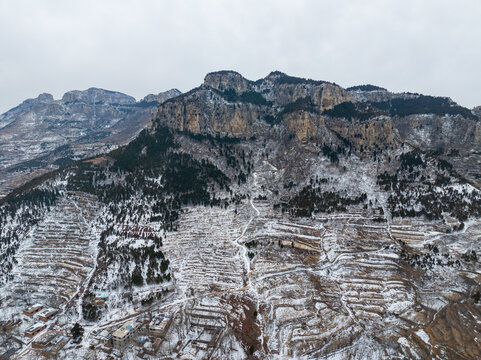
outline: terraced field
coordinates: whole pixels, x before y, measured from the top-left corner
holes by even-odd
[[[481,311],[466,300],[471,285],[479,279],[475,268],[463,272],[465,280],[461,280],[452,267],[434,264],[432,269],[423,271],[400,256],[402,252],[428,257],[435,245],[439,257],[445,259],[445,253],[454,259],[460,259],[473,238],[481,237],[481,227],[470,223],[463,232],[451,235],[444,230],[450,225],[424,223],[418,220],[390,223],[377,220],[378,216],[360,209],[349,213],[323,214],[310,218],[292,218],[273,209],[267,201],[247,199],[240,205],[227,208],[193,207],[185,209],[177,225],[179,231],[163,233],[163,251],[169,260],[174,283],[166,304],[150,309],[171,317],[173,321],[159,348],[158,356],[172,354],[185,359],[210,358],[244,358],[253,351],[262,358],[273,359],[288,358],[317,359],[347,358],[354,359],[377,358],[425,358],[429,357],[471,359],[476,357],[480,350],[476,344],[478,333],[481,338]],[[24,281],[41,281],[32,276],[27,278],[28,261],[40,265],[53,272],[34,252],[44,247],[54,254],[59,252],[55,244],[62,239],[71,239],[68,256],[54,255],[59,268],[57,279],[63,294],[62,301],[66,301],[79,284],[86,281],[93,264],[84,235],[93,230],[80,221],[95,215],[96,205],[92,198],[71,194],[61,204],[69,215],[54,224],[47,219],[39,227],[29,246],[21,249],[22,259],[18,269],[24,269]],[[45,285],[37,288],[52,297],[46,270],[41,270],[40,276]],[[47,226],[57,229],[61,235],[47,239],[41,230]],[[75,210],[80,201],[89,202],[87,214]],[[150,233],[152,229],[140,225],[129,230]],[[471,327],[469,333],[462,330],[465,322]],[[72,275],[81,264],[85,270]],[[459,348],[463,343],[474,344],[468,348]],[[129,316],[142,316],[142,310]],[[446,345],[434,347],[433,343]]]
[[[228,208],[194,207],[184,208],[175,232],[162,233],[163,251],[170,264],[172,287],[161,296],[166,298],[148,310],[136,308],[127,315],[117,311],[114,323],[109,319],[98,327],[114,327],[127,319],[142,319],[150,310],[174,319],[158,350],[158,356],[172,354],[187,359],[207,358],[244,359],[252,352],[266,359],[296,358],[308,359],[423,358],[477,358],[481,351],[476,341],[481,337],[481,310],[469,300],[473,287],[481,281],[476,265],[462,260],[467,251],[481,251],[471,240],[481,237],[481,226],[470,221],[462,231],[448,232],[451,224],[431,224],[418,220],[393,222],[379,221],[378,216],[362,209],[348,213],[322,214],[309,218],[294,218],[275,210],[268,201],[249,199]],[[59,309],[68,302],[75,307],[71,300],[86,287],[95,267],[97,230],[92,224],[98,223],[99,205],[92,196],[80,193],[68,193],[45,219],[32,229],[18,252],[18,261],[6,300],[22,307],[36,301]],[[122,231],[129,236],[149,236],[159,232],[149,225],[137,223],[123,226]],[[161,286],[139,289],[147,294],[161,292]],[[431,258],[435,259],[429,267],[420,267]],[[463,266],[464,271],[452,271]],[[116,304],[124,301],[119,297]]]
[[[250,201],[235,209],[190,208],[181,219],[178,232],[168,234],[164,243],[165,251],[171,262],[177,289],[182,289],[179,295],[216,303],[218,313],[230,313],[228,302],[218,301],[230,293],[236,296],[252,298],[257,304],[258,316],[255,323],[261,334],[261,351],[270,357],[281,357],[326,358],[334,353],[349,357],[358,352],[367,356],[380,352],[384,356],[390,356],[396,352],[386,347],[384,342],[395,342],[402,337],[385,329],[402,328],[412,338],[416,337],[410,320],[401,318],[407,310],[412,311],[417,305],[416,293],[410,284],[411,276],[399,260],[400,242],[396,237],[407,233],[413,238],[424,238],[423,233],[407,225],[390,230],[386,223],[379,224],[363,213],[325,215],[310,219],[296,219],[276,213],[266,201]],[[193,338],[200,338],[179,350],[179,354],[200,354],[213,338],[203,329],[197,329]],[[208,326],[211,321],[214,330],[217,315],[205,314],[203,321],[189,320],[190,326]],[[185,304],[184,309],[189,316],[196,313]],[[380,337],[378,342],[370,343],[372,337]]]
[[[178,231],[167,234],[164,243],[164,251],[171,264],[172,272],[175,278],[176,286],[181,292],[187,295],[201,294],[206,292],[238,289],[244,285],[244,264],[240,253],[241,247],[235,243],[236,238],[241,237],[248,214],[241,209],[237,215],[234,209],[224,210],[217,208],[205,208],[199,207],[186,210],[178,224]]]
[[[59,204],[45,219],[32,229],[17,254],[18,265],[13,270],[14,280],[9,286],[12,291],[13,297],[18,297],[18,304],[22,302],[23,295],[28,287],[28,298],[30,302],[48,303],[52,306],[58,306],[70,300],[85,282],[92,271],[96,254],[95,246],[92,242],[95,237],[92,226],[93,220],[98,209],[98,205],[94,197],[83,193],[70,193],[61,199]]]
[[[369,219],[363,218],[360,214],[325,216],[309,224],[280,217],[274,218],[268,208],[255,204],[262,214],[256,224],[265,230],[257,228],[254,238],[261,242],[263,238],[265,246],[258,253],[253,262],[254,284],[259,297],[265,326],[265,333],[274,335],[267,335],[265,349],[267,353],[283,356],[297,356],[318,357],[352,344],[366,329],[368,325],[383,318],[387,312],[399,312],[413,304],[413,296],[403,277],[403,273],[397,262],[398,256],[394,249],[385,249],[385,245],[391,242],[385,226],[374,225]],[[261,218],[265,210],[268,220]]]

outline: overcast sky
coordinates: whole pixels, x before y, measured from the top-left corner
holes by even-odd
[[[392,91],[408,91],[436,95],[449,96],[462,105],[469,107],[481,104],[481,0],[475,0],[364,0],[306,0],[276,1],[264,0],[134,1],[112,0],[92,1],[0,0],[0,114],[40,92],[49,92],[59,99],[67,90],[97,87],[124,92],[139,99],[149,93],[156,93],[175,87],[184,92],[200,84],[207,72],[224,69],[233,69],[254,80],[265,76],[275,69],[292,75],[335,82],[343,86],[370,83],[385,87]]]

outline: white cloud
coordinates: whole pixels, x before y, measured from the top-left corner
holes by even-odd
[[[67,91],[95,86],[124,92],[139,98],[151,92],[157,92],[174,87],[186,91],[200,84],[207,72],[222,69],[233,69],[252,79],[262,77],[277,69],[293,75],[329,80],[347,86],[362,83],[374,83],[395,91],[411,91],[429,94],[450,96],[462,105],[470,107],[481,104],[479,93],[481,53],[481,21],[481,3],[477,0],[415,0],[326,1],[322,0],[284,1],[223,0],[131,1],[124,0],[82,1],[44,1],[0,0],[0,113],[41,92],[51,92],[57,98]]]

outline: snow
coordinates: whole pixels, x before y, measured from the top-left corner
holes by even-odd
[[[399,337],[397,341],[398,341],[398,343],[408,348],[411,347],[411,346],[408,340],[404,337]]]
[[[414,333],[419,336],[426,344],[430,345],[430,339],[428,335],[423,329],[420,329]]]
[[[89,346],[101,342],[98,333],[110,333],[128,320],[148,320],[149,316],[161,315],[174,319],[161,349],[166,354],[180,341],[179,358],[207,358],[206,349],[197,348],[192,341],[218,341],[213,358],[245,359],[248,349],[234,329],[249,325],[258,338],[257,357],[271,359],[346,359],[376,359],[417,356],[413,344],[416,336],[428,345],[436,343],[428,334],[426,325],[439,319],[441,312],[449,303],[447,296],[467,293],[471,290],[463,276],[477,279],[480,265],[460,263],[459,267],[436,266],[428,270],[411,267],[400,255],[402,249],[417,254],[428,252],[426,244],[432,244],[457,259],[468,250],[481,250],[472,240],[481,236],[481,226],[476,218],[466,221],[464,230],[446,235],[445,224],[417,219],[392,220],[388,215],[387,195],[376,184],[377,165],[353,156],[349,159],[341,158],[341,166],[334,166],[321,156],[314,158],[299,156],[300,165],[309,176],[300,176],[292,193],[308,183],[313,173],[330,180],[322,185],[323,190],[336,190],[349,197],[365,193],[374,206],[352,206],[345,212],[321,213],[309,218],[295,218],[272,208],[272,204],[279,200],[272,184],[284,185],[283,176],[289,172],[277,163],[263,160],[260,151],[254,155],[255,169],[246,184],[234,185],[236,191],[244,191],[248,198],[226,207],[185,206],[174,232],[163,232],[161,224],[150,222],[151,208],[138,196],[118,205],[125,210],[141,205],[146,209],[146,215],[128,214],[121,222],[109,213],[106,206],[90,201],[94,208],[91,220],[77,199],[71,207],[64,201],[21,239],[18,258],[16,287],[24,286],[33,276],[20,273],[27,267],[25,259],[29,249],[37,249],[36,235],[42,234],[42,227],[61,225],[63,235],[76,226],[76,237],[88,233],[88,243],[81,252],[87,261],[83,268],[84,275],[72,279],[71,291],[61,304],[57,324],[50,329],[67,328],[70,321],[80,320],[87,331],[79,349],[67,346],[62,357],[92,356]],[[130,277],[137,261],[127,255],[131,249],[139,252],[155,244],[146,234],[162,236],[162,251],[170,263],[171,281],[128,288],[118,279],[121,272]],[[87,289],[93,293],[109,293],[97,322],[81,320],[81,304]],[[110,224],[116,225],[104,241],[112,250],[121,249],[110,264],[103,263],[99,238]],[[31,287],[26,295],[47,302],[47,280],[38,289]],[[388,222],[378,222],[373,207],[383,207]],[[15,307],[8,307],[2,315],[13,316],[23,308],[21,302]],[[1,287],[0,299],[11,295],[14,287]],[[124,353],[124,358],[135,358],[138,349],[133,346]],[[150,306],[140,302],[158,294]],[[470,190],[464,185],[452,185],[458,191]],[[57,179],[54,186],[66,186],[65,180]],[[389,345],[398,335],[399,348]],[[257,311],[256,319],[249,323],[253,308]],[[8,221],[13,228],[19,221],[17,217]],[[255,200],[259,195],[268,196],[269,201]],[[142,261],[142,271],[144,275],[149,261]],[[55,254],[54,260],[59,263],[63,254]],[[65,243],[65,251],[72,249],[74,244]],[[344,165],[356,171],[342,171]],[[286,156],[292,156],[291,149],[286,149]],[[220,333],[208,328],[221,327]],[[20,329],[32,324],[29,319]],[[105,354],[97,352],[99,358],[106,358]],[[272,141],[265,148],[277,146]]]

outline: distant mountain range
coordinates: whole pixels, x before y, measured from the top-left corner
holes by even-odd
[[[150,94],[138,102],[133,97],[117,92],[94,88],[83,91],[69,91],[59,100],[54,100],[52,95],[44,93],[33,99],[29,99],[0,116],[0,196],[29,179],[42,173],[64,165],[74,160],[107,151],[134,138],[147,124],[151,114],[163,101],[181,94],[176,88],[156,95]]]

